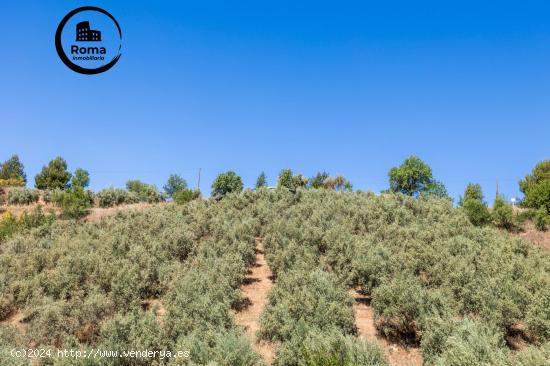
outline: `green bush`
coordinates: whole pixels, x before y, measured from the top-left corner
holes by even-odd
[[[447,191],[442,183],[434,179],[432,173],[432,169],[418,157],[414,156],[409,156],[399,167],[393,167],[388,173],[390,185],[389,191],[394,192],[399,192],[410,196],[431,195],[443,198],[448,197]]]
[[[0,164],[0,180],[9,181],[18,181],[23,183],[23,186],[26,182],[26,175],[24,171],[24,166],[20,161],[18,155],[13,155],[11,158]]]
[[[175,198],[176,193],[187,189],[187,182],[180,176],[176,174],[172,174],[163,188],[168,197]]]
[[[425,335],[422,342],[422,349],[426,365],[432,366],[503,366],[507,365],[508,355],[508,351],[505,347],[502,335],[498,331],[491,327],[479,322],[466,319],[465,320],[439,324],[428,331]]]
[[[133,192],[129,192],[128,190],[110,187],[102,190],[98,192],[96,196],[97,200],[99,206],[104,208],[116,206],[126,204],[131,204],[139,202],[137,194]]]
[[[48,165],[43,167],[41,172],[35,176],[35,187],[42,190],[65,189],[69,187],[69,183],[71,179],[72,174],[67,170],[67,163],[62,157],[57,157],[49,162]]]
[[[71,182],[71,187],[76,188],[85,188],[89,186],[90,181],[89,172],[83,169],[79,168],[77,169],[76,169],[72,177]]]
[[[94,198],[91,192],[79,187],[73,187],[58,194],[55,198],[55,203],[61,207],[63,217],[71,219],[78,219],[87,215],[89,208],[91,208]]]
[[[494,202],[491,214],[495,226],[501,228],[508,230],[514,229],[514,217],[513,210],[511,206],[507,204],[501,196],[497,196]]]
[[[377,346],[363,341],[353,336],[343,335],[338,329],[327,329],[323,331],[304,327],[298,330],[292,336],[290,341],[277,348],[274,366],[353,366],[357,365],[372,366],[384,366],[388,364],[383,353]]]
[[[546,343],[540,347],[531,346],[516,353],[514,355],[510,362],[510,366],[537,366],[548,365],[550,362],[550,343]]]
[[[520,181],[519,185],[521,190],[525,196],[523,202],[523,206],[535,209],[543,209],[550,214],[550,160],[546,160],[538,163],[534,168],[531,174],[526,176],[524,180]]]
[[[47,190],[43,192],[42,197],[43,201],[46,203],[54,203],[59,200],[59,198],[63,190],[59,189],[55,189],[53,190]]]
[[[242,178],[232,171],[227,171],[229,172],[222,173],[218,175],[212,185],[212,196],[223,196],[229,193],[236,192],[242,192],[243,188]]]
[[[37,190],[35,190],[24,188],[14,188],[8,192],[8,203],[11,205],[27,205],[38,202],[39,198],[39,194]]]
[[[491,222],[491,216],[486,204],[485,204],[481,186],[478,184],[469,183],[465,189],[464,196],[459,199],[459,206],[461,206],[471,223],[476,226],[485,226]]]
[[[184,204],[200,197],[200,191],[196,190],[184,189],[183,190],[176,192],[174,196],[174,201],[179,204]]]
[[[473,225],[478,226],[485,226],[491,222],[491,214],[486,205],[482,201],[473,199],[465,199],[462,203],[462,207],[468,218]]]
[[[260,338],[273,341],[284,341],[290,339],[296,326],[302,322],[321,330],[334,327],[346,334],[353,334],[355,330],[352,308],[352,300],[333,274],[318,270],[309,271],[297,269],[284,274],[279,275],[276,283],[269,295],[269,301],[260,319]]]
[[[266,175],[263,171],[258,177],[256,182],[255,187],[257,189],[268,186],[267,185],[267,180]]]
[[[164,200],[164,196],[158,190],[154,185],[150,185],[142,182],[138,180],[131,180],[126,183],[126,187],[129,192],[135,194],[139,202],[156,203],[160,202]]]
[[[548,226],[550,222],[550,217],[547,213],[545,209],[541,208],[542,209],[537,210],[535,217],[535,226],[537,230],[542,231],[546,231]]]
[[[223,331],[194,332],[179,338],[175,346],[175,349],[183,352],[188,351],[190,356],[184,359],[174,359],[169,366],[186,365],[217,365],[264,366],[260,356],[253,350],[249,341],[241,331],[233,330]]]

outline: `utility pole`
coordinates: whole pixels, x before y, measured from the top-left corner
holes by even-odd
[[[496,198],[500,197],[499,196],[499,182],[497,177],[496,182]]]
[[[200,190],[200,186],[201,174],[201,169],[203,168],[199,168],[198,177],[197,190],[201,191]]]

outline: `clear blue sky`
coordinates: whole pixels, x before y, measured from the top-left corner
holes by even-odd
[[[0,69],[0,160],[18,152],[24,163],[31,182],[43,165],[59,154],[67,159],[72,170],[80,166],[90,171],[93,189],[122,185],[132,177],[162,186],[170,173],[180,173],[194,186],[199,167],[203,169],[201,188],[207,193],[216,173],[231,169],[242,176],[247,187],[253,185],[258,174],[264,170],[273,185],[280,169],[287,167],[311,177],[318,169],[346,175],[357,189],[378,191],[387,187],[387,171],[410,154],[417,154],[432,166],[436,177],[444,182],[452,196],[457,197],[469,181],[482,183],[487,197],[493,198],[497,177],[506,196],[518,195],[517,182],[540,160],[550,157],[550,3],[546,1],[379,1],[335,2],[278,0],[229,2],[197,1],[11,1],[4,4],[0,17],[1,46]],[[74,73],[61,63],[54,48],[54,33],[61,18],[72,9],[85,5],[101,6],[118,18],[123,34],[122,57],[116,67],[101,75],[87,76]]]

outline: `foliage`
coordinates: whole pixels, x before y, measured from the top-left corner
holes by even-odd
[[[531,174],[526,176],[524,180],[520,181],[519,185],[521,190],[525,196],[523,202],[523,206],[535,209],[544,208],[550,215],[550,160],[545,160],[538,163],[534,168]]]
[[[258,176],[255,186],[256,190],[257,189],[268,186],[267,185],[267,180],[266,175],[264,172],[260,172],[262,173]]]
[[[510,362],[510,366],[536,366],[547,365],[550,359],[550,343],[546,343],[540,347],[531,346],[515,354]]]
[[[542,209],[550,214],[550,178],[537,184],[530,186],[526,192],[525,197],[522,204],[526,207],[529,207],[535,209]]]
[[[55,203],[61,207],[62,211],[62,215],[64,218],[77,219],[84,217],[88,214],[88,210],[92,205],[94,198],[91,192],[84,189],[78,186],[75,186],[61,192],[55,196]]]
[[[323,331],[314,328],[300,327],[295,333],[290,341],[285,343],[277,349],[274,365],[277,366],[353,366],[357,365],[374,366],[384,366],[388,364],[381,350],[376,346],[372,344],[364,342],[355,337],[341,334],[337,329],[327,329]]]
[[[324,185],[325,181],[331,176],[325,171],[321,172],[318,172],[314,177],[310,178],[309,182],[309,186],[312,188],[316,188],[316,189],[325,187]]]
[[[279,174],[277,182],[277,186],[282,188],[293,189],[295,188],[294,183],[293,177],[293,173],[291,169],[283,169]]]
[[[38,202],[39,198],[39,194],[37,190],[30,189],[24,188],[16,188],[8,191],[8,203],[11,205],[27,205]]]
[[[110,187],[102,190],[98,192],[96,196],[99,207],[111,207],[126,204],[131,204],[139,202],[139,198],[135,192],[130,192],[124,189]]]
[[[450,201],[426,197],[417,199],[401,194],[382,194],[312,190],[260,190],[230,195],[221,200],[195,200],[183,205],[158,205],[138,211],[123,212],[96,222],[57,221],[52,224],[13,232],[0,244],[0,304],[3,313],[16,309],[24,313],[29,332],[20,338],[11,336],[6,324],[0,324],[0,349],[34,346],[47,347],[68,347],[96,348],[101,345],[127,349],[145,347],[192,351],[189,359],[177,360],[189,366],[212,363],[256,366],[262,363],[233,321],[233,311],[244,303],[239,289],[255,257],[255,238],[261,237],[275,281],[260,323],[259,337],[278,341],[275,365],[358,364],[377,361],[378,353],[355,338],[352,299],[346,291],[356,286],[371,297],[378,328],[393,337],[420,343],[428,365],[505,365],[509,362],[535,362],[544,357],[544,346],[550,339],[550,256],[540,248],[490,227],[478,228],[471,224],[462,209],[454,209]],[[518,336],[535,348],[512,357],[503,344],[505,336]],[[154,298],[165,310],[157,313],[146,306]]]
[[[388,174],[390,182],[390,190],[393,192],[400,192],[407,195],[416,196],[429,188],[433,181],[432,171],[430,167],[419,158],[415,156],[410,156],[398,167],[393,167]]]
[[[65,189],[69,187],[69,183],[72,175],[67,169],[67,162],[61,157],[57,157],[49,162],[48,165],[43,167],[41,172],[35,176],[35,187],[42,190]]]
[[[138,180],[130,180],[126,183],[126,187],[129,192],[135,194],[135,197],[137,197],[138,202],[157,203],[164,200],[163,196],[154,185],[147,184],[142,182]]]
[[[25,211],[18,217],[17,217],[8,211],[0,216],[0,244],[9,237],[19,232],[27,231],[34,228],[50,226],[56,218],[53,212],[46,214],[44,214],[41,206],[37,206],[34,210],[29,213]],[[0,288],[0,294],[1,292],[1,286]]]
[[[504,346],[504,342],[500,333],[494,328],[473,320],[466,319],[461,321],[450,321],[433,327],[425,336],[422,343],[422,349],[425,360],[425,364],[429,366],[499,366],[507,364],[508,355],[508,351]]]
[[[448,198],[447,192],[443,184],[433,178],[432,169],[418,157],[414,156],[410,156],[398,167],[393,167],[388,173],[390,185],[389,191],[394,192],[399,192],[411,196],[417,196],[422,195],[433,196],[441,198]]]
[[[79,168],[77,169],[76,169],[72,177],[71,182],[71,187],[76,188],[85,188],[89,186],[90,181],[89,172],[83,169]]]
[[[535,226],[537,230],[542,231],[546,231],[548,226],[550,223],[550,217],[544,209],[540,209],[536,211],[535,220]]]
[[[184,189],[183,190],[176,192],[174,196],[174,201],[178,204],[184,204],[200,197],[201,195],[200,191],[198,190]]]
[[[513,230],[515,226],[514,223],[514,219],[513,208],[505,202],[502,196],[498,195],[495,199],[491,213],[494,225],[497,227],[502,228],[508,230]]]
[[[212,185],[212,195],[215,196],[219,195],[223,196],[229,193],[236,192],[242,192],[243,188],[242,178],[232,171],[228,171],[218,175]]]
[[[165,192],[169,197],[174,198],[177,193],[181,191],[186,190],[188,186],[186,181],[181,176],[176,174],[172,174],[163,188]]]
[[[24,171],[24,166],[20,161],[18,155],[13,155],[11,158],[0,164],[0,180],[13,180],[19,182],[23,182],[23,186],[26,182],[26,175]]]
[[[354,330],[354,322],[350,299],[342,285],[338,284],[336,277],[331,273],[318,270],[310,271],[306,269],[299,270],[297,269],[279,276],[276,284],[269,295],[269,302],[264,311],[260,320],[260,337],[267,340],[278,341],[289,340],[298,325],[305,323],[309,326],[313,326],[321,330],[333,327],[340,329],[344,334],[352,334]]]
[[[474,200],[484,202],[484,197],[482,191],[481,185],[476,183],[470,183],[466,186],[463,197],[461,197],[459,201],[459,205],[462,206],[464,202],[470,200]]]
[[[478,184],[469,183],[465,189],[464,196],[459,199],[459,206],[461,206],[471,223],[476,226],[484,226],[491,222],[491,215],[484,201],[484,197],[482,191],[481,186]]]
[[[8,187],[12,186],[19,187],[25,186],[25,181],[21,179],[0,179],[0,187]]]

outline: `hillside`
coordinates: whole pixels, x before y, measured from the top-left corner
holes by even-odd
[[[489,228],[475,228],[462,213],[445,200],[433,198],[416,199],[398,194],[380,195],[322,190],[299,190],[294,194],[284,190],[258,190],[227,196],[220,200],[196,200],[184,205],[167,204],[120,213],[92,222],[79,223],[59,221],[12,236],[0,245],[0,365],[26,365],[28,360],[10,357],[9,349],[31,347],[43,349],[124,350],[188,351],[179,357],[117,358],[116,365],[206,365],[260,365],[273,360],[274,365],[365,365],[404,364],[390,350],[405,351],[420,355],[426,365],[542,365],[550,359],[550,255],[526,241]],[[358,295],[373,314],[368,335],[358,316]],[[91,365],[112,364],[112,359],[101,357],[86,361]],[[56,365],[82,364],[85,360],[55,359]],[[255,298],[249,290],[258,282],[265,295]],[[265,284],[266,273],[273,274]]]

